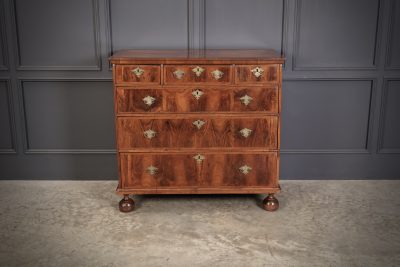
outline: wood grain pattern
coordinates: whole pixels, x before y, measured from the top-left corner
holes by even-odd
[[[279,88],[275,87],[244,87],[242,88],[235,88],[231,90],[234,98],[233,104],[232,111],[237,111],[244,112],[255,111],[278,112],[278,104],[279,100],[278,96]],[[252,99],[248,105],[243,104],[241,98],[247,95],[252,98]]]
[[[262,111],[278,113],[278,88],[274,87],[253,87],[229,88],[222,87],[216,88],[199,86],[197,87],[170,88],[146,89],[118,88],[116,97],[117,113],[124,113],[147,112],[226,112],[230,111],[241,112]],[[156,99],[151,106],[145,104],[143,100],[147,95]],[[249,104],[245,105],[240,99],[246,95],[252,98]],[[197,98],[192,95],[197,90],[202,95]]]
[[[123,189],[132,188],[153,188],[157,189],[172,187],[217,187],[233,186],[242,187],[251,186],[278,187],[275,177],[276,175],[276,153],[252,154],[240,155],[242,154],[205,154],[203,161],[199,163],[193,158],[197,153],[168,155],[156,154],[145,154],[123,153],[121,156],[121,165],[123,169]],[[245,165],[252,167],[248,174],[242,173],[239,168]],[[157,168],[156,173],[152,174],[146,169],[151,165]]]
[[[211,118],[202,116],[195,119],[139,119],[127,117],[121,117],[117,119],[118,135],[118,149],[122,150],[138,148],[187,148],[210,147],[244,147],[248,148],[255,147],[262,147],[268,149],[277,149],[277,127],[278,120],[276,116],[269,116],[264,118],[252,119],[243,119],[245,118],[235,119]],[[150,130],[156,132],[156,136],[150,139],[145,137],[144,132]],[[241,135],[240,131],[245,128],[250,129],[251,133],[247,138]],[[199,129],[192,123],[197,120],[204,121],[204,125]]]
[[[198,83],[221,84],[226,84],[232,83],[231,70],[231,65],[165,65],[164,70],[164,84],[177,84],[175,85],[183,84]],[[215,79],[211,73],[216,70],[223,71],[223,76],[219,79]],[[204,72],[198,76],[191,70],[198,66],[204,69]],[[174,73],[174,72],[178,70],[185,72],[181,79],[178,79]]]
[[[256,193],[268,193],[270,201],[263,203],[267,210],[276,210],[278,206],[276,198],[272,199],[271,195],[280,191],[279,180],[281,88],[283,57],[271,50],[130,50],[116,53],[109,59],[113,64],[113,72],[116,122],[117,151],[119,178],[118,193],[125,196],[121,203],[133,207],[132,201],[128,202],[129,194],[176,194],[237,193],[241,194]],[[215,79],[210,72],[217,69],[225,73],[220,79]],[[131,71],[138,66],[144,70],[143,76],[137,77]],[[198,76],[191,70],[197,66],[204,68],[204,72]],[[144,133],[147,129],[155,132],[155,137],[147,138]],[[261,75],[255,75],[251,70],[260,66],[263,70]],[[186,72],[179,80],[174,73],[178,69]],[[204,124],[198,127],[192,123],[200,119]],[[203,156],[199,161],[193,158],[198,152]]]
[[[116,89],[116,96],[115,103],[117,107],[117,113],[136,112],[158,112],[163,111],[163,94],[162,90],[146,89],[138,89],[134,90],[124,89]],[[154,103],[148,106],[143,99],[149,96],[154,98]]]
[[[209,88],[195,87],[193,88],[169,89],[169,88],[164,90],[165,100],[166,101],[165,106],[167,112],[192,112],[215,111],[230,111],[232,104],[231,90],[228,88]],[[197,89],[202,95],[197,99],[192,95]]]
[[[239,66],[235,66],[235,83],[238,84],[244,83],[249,84],[253,83],[274,82],[278,81],[279,76],[278,73],[278,65],[237,65]],[[257,77],[252,73],[253,68],[254,69],[258,67],[260,67],[264,70],[261,76]]]
[[[160,66],[156,65],[119,65],[115,68],[116,76],[115,74],[116,83],[129,83],[133,84],[137,83],[146,84],[160,84],[161,78],[161,73]],[[138,77],[131,71],[139,67],[139,68],[144,70],[143,74]]]

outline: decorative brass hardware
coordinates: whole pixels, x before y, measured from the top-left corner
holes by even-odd
[[[137,78],[141,78],[140,77],[144,72],[144,70],[139,67],[137,67],[134,69],[130,71],[135,74]]]
[[[252,130],[247,128],[244,128],[239,131],[242,136],[246,138],[250,136],[252,132]]]
[[[145,137],[149,139],[151,139],[155,137],[156,136],[156,132],[150,129],[148,130],[147,130],[143,132]]]
[[[147,96],[142,99],[145,104],[149,106],[151,106],[153,103],[154,105],[154,103],[156,99],[154,97],[147,95],[149,96]]]
[[[183,70],[177,69],[177,70],[173,72],[173,73],[177,79],[182,79],[185,73]]]
[[[217,80],[218,80],[223,77],[224,73],[221,71],[217,69],[217,70],[212,71],[211,73],[213,77]]]
[[[197,89],[196,90],[192,92],[192,94],[198,101],[203,94],[204,94],[201,90]]]
[[[258,78],[263,75],[264,70],[260,67],[257,67],[251,70],[251,71],[256,78]]]
[[[249,96],[246,94],[246,95],[240,98],[241,102],[245,105],[246,105],[246,106],[250,104],[250,103],[253,99],[253,98]]]
[[[200,77],[202,73],[203,73],[205,69],[199,66],[197,66],[191,70],[196,74],[197,77]]]
[[[147,172],[148,171],[150,175],[155,175],[157,173],[158,169],[158,168],[152,165],[151,165],[147,168]]]
[[[253,169],[251,167],[247,165],[244,165],[239,168],[240,172],[241,172],[246,175]]]
[[[201,120],[197,120],[193,122],[193,126],[194,124],[198,129],[202,129],[201,128],[205,123],[205,122]]]
[[[202,163],[202,162],[205,158],[203,155],[199,154],[198,154],[193,157],[197,162],[198,163]]]

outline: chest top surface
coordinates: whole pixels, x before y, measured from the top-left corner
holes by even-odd
[[[205,50],[124,50],[116,52],[113,56],[109,57],[112,64],[129,64],[133,63],[150,64],[182,64],[186,63],[201,64],[238,63],[243,64],[272,63],[282,64],[285,58],[274,50],[268,49],[207,49]]]

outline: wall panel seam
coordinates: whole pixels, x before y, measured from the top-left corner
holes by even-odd
[[[381,98],[381,102],[379,115],[378,132],[377,148],[376,153],[379,154],[400,154],[400,149],[396,148],[384,148],[383,145],[384,132],[385,122],[385,118],[387,111],[387,101],[389,86],[390,81],[400,81],[400,78],[384,78],[384,80]]]
[[[0,81],[4,81],[6,84],[7,103],[8,113],[8,118],[10,127],[9,132],[10,130],[11,142],[11,146],[13,146],[9,149],[1,149],[0,147],[0,154],[17,154],[16,142],[17,140],[16,130],[16,126],[14,112],[13,97],[10,79],[0,79]]]
[[[5,0],[1,0],[0,3],[0,10],[2,10],[0,18],[0,40],[1,38],[3,44],[1,54],[2,52],[2,57],[4,64],[5,65],[0,65],[0,70],[5,70],[5,71],[9,70],[9,61],[8,46],[6,32],[5,6],[4,3]]]
[[[386,45],[386,49],[385,64],[384,69],[387,70],[400,70],[400,66],[396,66],[396,67],[391,66],[391,56],[390,58],[393,49],[392,45],[393,37],[393,31],[395,20],[395,12],[396,2],[399,2],[394,0],[390,0],[390,12],[388,17],[389,21],[388,28],[387,32],[388,32],[387,36]]]

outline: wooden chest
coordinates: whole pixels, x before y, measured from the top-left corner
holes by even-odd
[[[117,149],[119,177],[117,192],[124,196],[120,203],[120,210],[125,212],[133,210],[134,203],[129,194],[250,194],[268,194],[262,205],[265,209],[271,211],[276,210],[280,204],[273,194],[280,190],[279,175],[280,123],[282,66],[284,59],[272,50],[128,50],[115,53],[110,59],[113,71],[115,104]]]

